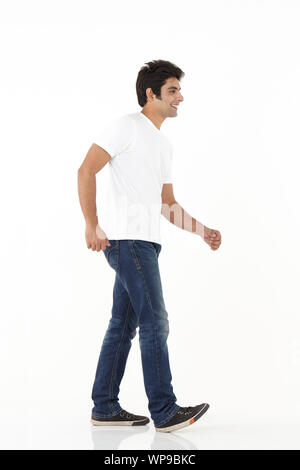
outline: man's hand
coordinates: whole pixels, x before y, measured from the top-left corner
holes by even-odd
[[[88,250],[89,249],[93,249],[91,250],[96,251],[106,250],[106,246],[110,246],[110,244],[105,233],[100,227],[98,224],[96,226],[91,224],[86,223],[86,227],[85,236]]]
[[[209,227],[204,227],[204,241],[210,246],[212,250],[217,250],[219,247],[221,243],[221,235],[219,231],[217,230],[207,228]]]

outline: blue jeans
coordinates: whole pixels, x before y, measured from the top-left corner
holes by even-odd
[[[109,265],[116,273],[113,295],[112,313],[102,345],[92,392],[92,399],[94,403],[92,415],[98,417],[109,417],[117,414],[122,410],[118,397],[120,384],[123,376],[132,340],[135,336],[137,327],[139,327],[139,340],[145,389],[148,399],[148,408],[155,426],[159,426],[164,424],[179,410],[171,383],[172,378],[170,369],[167,342],[169,330],[168,316],[164,302],[158,262],[158,257],[161,250],[161,245],[157,243],[143,240],[109,240],[111,245],[106,247],[104,254]]]

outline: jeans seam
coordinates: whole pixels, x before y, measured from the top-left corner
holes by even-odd
[[[138,270],[139,270],[141,274],[143,279],[143,283],[145,288],[147,299],[150,305],[151,309],[152,313],[153,312],[153,308],[149,292],[148,291],[147,285],[145,279],[142,268],[141,264],[139,262],[138,255],[137,257],[136,251],[133,245],[134,241],[132,244],[132,250],[131,250],[133,253],[137,263],[139,267]]]
[[[118,247],[116,258],[116,271],[117,271],[119,267],[119,263],[120,249],[120,243],[118,239],[117,242],[117,249]]]
[[[129,245],[130,247],[130,249],[133,255],[133,257],[135,261],[136,266],[138,270],[141,270],[141,265],[140,267],[139,261],[138,259],[133,245],[134,241],[131,241],[133,242]]]
[[[156,365],[159,381],[161,391],[162,389],[161,378],[159,366],[159,351],[157,337],[157,332],[158,330],[155,324],[155,320],[153,312],[153,308],[150,296],[145,279],[145,278],[141,264],[140,265],[139,260],[133,245],[134,245],[134,240],[131,245],[132,251],[140,268],[139,271],[142,277],[144,286],[149,304],[151,309],[154,328],[154,336],[156,360]]]
[[[130,301],[127,308],[127,309],[125,321],[123,330],[119,345],[116,354],[113,365],[111,377],[109,389],[109,398],[112,399],[112,395],[113,395],[112,391],[113,385],[112,387],[113,382],[113,378],[116,367],[116,365],[119,354],[120,349],[124,338],[128,323],[129,318],[129,314],[131,303]]]

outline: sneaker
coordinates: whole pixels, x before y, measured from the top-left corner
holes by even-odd
[[[124,410],[121,410],[120,413],[114,416],[106,418],[101,418],[92,416],[91,421],[92,424],[98,426],[130,426],[143,425],[147,424],[151,420],[145,416],[135,415]]]
[[[156,431],[163,432],[169,432],[177,430],[192,424],[200,418],[209,408],[209,404],[205,403],[200,404],[194,407],[180,407],[176,414],[166,423],[161,426],[155,428]]]

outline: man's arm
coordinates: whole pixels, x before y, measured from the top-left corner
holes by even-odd
[[[109,243],[105,234],[98,224],[97,210],[96,205],[96,173],[100,171],[107,163],[112,158],[109,154],[97,144],[93,143],[88,152],[83,162],[78,171],[78,193],[81,207],[86,223],[86,237],[87,247],[97,251],[104,250]]]
[[[182,207],[176,200],[174,196],[172,184],[163,184],[162,193],[162,205],[161,214],[171,223],[180,228],[201,236],[205,242],[207,242],[212,249],[218,249],[221,242],[221,236],[219,231],[210,229],[198,221],[185,211]]]

